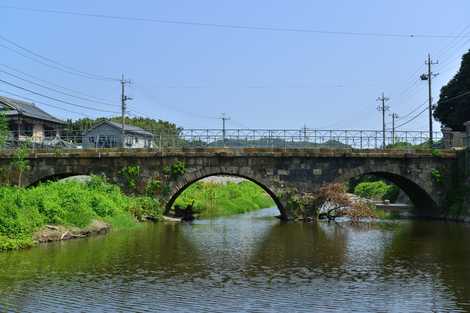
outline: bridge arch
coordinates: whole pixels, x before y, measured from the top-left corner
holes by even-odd
[[[284,207],[277,195],[276,196],[275,190],[271,185],[269,181],[266,181],[263,177],[259,177],[250,173],[245,173],[237,171],[236,172],[220,168],[214,168],[212,169],[206,169],[183,175],[184,176],[170,186],[171,191],[165,206],[165,212],[169,212],[178,197],[191,185],[205,178],[216,176],[225,176],[242,178],[252,182],[261,188],[272,198],[280,212],[280,219],[286,219],[287,217]]]
[[[35,178],[25,184],[25,187],[34,187],[40,185],[41,183],[45,183],[51,181],[56,181],[70,177],[79,176],[88,176],[92,175],[90,173],[72,172],[62,172],[60,173],[56,173]]]
[[[383,179],[395,185],[407,195],[414,207],[414,215],[422,217],[439,217],[440,213],[438,203],[436,200],[437,195],[433,193],[432,188],[429,188],[429,181],[431,178],[427,181],[422,180],[418,177],[409,177],[393,170],[383,171],[368,169],[370,170],[354,171],[349,175],[341,177],[343,181],[349,181],[353,178],[364,176],[374,176],[378,178]]]

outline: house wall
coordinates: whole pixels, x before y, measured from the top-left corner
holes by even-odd
[[[125,139],[125,147],[128,148],[149,148],[153,147],[153,142],[152,138],[148,137],[141,136],[134,134],[126,134]]]
[[[122,147],[122,137],[121,130],[106,124],[102,124],[96,128],[92,129],[83,136],[82,140],[82,144],[83,148],[94,148],[99,146],[99,140],[100,136],[109,137],[111,140],[114,136],[114,147]],[[149,138],[148,138],[134,134],[125,134],[125,143],[124,147],[129,148],[149,148]],[[90,138],[93,138],[94,143],[90,141]],[[150,139],[150,143],[152,142]]]
[[[83,148],[94,148],[98,146],[99,138],[101,136],[109,137],[110,138],[115,137],[115,146],[118,147],[122,146],[121,131],[107,124],[103,124],[91,130],[84,135],[82,139],[82,144]],[[92,141],[89,139],[92,138]]]
[[[44,131],[44,126],[42,123],[36,122],[37,123],[33,123],[33,139],[32,137],[33,142],[42,142],[45,136]]]

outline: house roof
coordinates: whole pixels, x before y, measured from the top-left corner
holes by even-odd
[[[145,130],[139,127],[138,127],[131,125],[125,124],[124,127],[124,131],[127,133],[131,133],[147,137],[151,137],[155,136],[152,133]],[[120,130],[122,127],[122,124],[107,120],[102,122],[95,125],[87,131],[87,133],[94,129],[95,129],[105,124],[109,125]]]
[[[0,96],[0,105],[7,109],[5,113],[8,116],[23,115],[32,118],[39,119],[50,122],[60,124],[65,124],[65,122],[59,119],[58,119],[44,111],[38,107],[33,103],[23,101],[2,96]]]

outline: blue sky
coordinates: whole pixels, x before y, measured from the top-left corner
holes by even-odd
[[[134,82],[129,89],[131,113],[139,112],[151,117],[172,121],[186,128],[219,128],[222,122],[214,118],[225,112],[233,119],[227,123],[230,128],[301,128],[304,124],[312,128],[361,129],[378,129],[382,125],[376,99],[383,91],[390,99],[391,110],[403,116],[426,101],[426,82],[419,82],[419,74],[425,71],[424,62],[428,52],[441,62],[434,69],[441,74],[435,79],[434,95],[438,96],[440,87],[449,80],[458,68],[461,55],[470,48],[470,2],[466,0],[432,1],[417,0],[371,1],[332,0],[328,1],[298,0],[293,1],[261,0],[203,0],[141,1],[101,0],[61,1],[55,0],[39,1],[3,0],[0,5],[182,21],[269,27],[312,29],[334,31],[415,34],[458,34],[465,30],[466,38],[406,38],[330,35],[310,33],[257,31],[93,18],[14,10],[1,7],[0,35],[13,41],[39,54],[80,70],[106,76],[119,77],[123,73]],[[105,110],[119,110],[120,88],[118,83],[77,77],[36,63],[0,46],[0,63],[52,82],[116,104],[115,107],[84,101],[35,86],[0,72],[0,78],[39,92],[71,102]],[[41,105],[45,109],[61,118],[104,115],[99,112],[58,103],[0,83],[0,91],[13,92],[35,100],[77,112],[73,113]],[[427,129],[427,120],[424,114],[402,129]],[[12,46],[0,39],[0,45]]]

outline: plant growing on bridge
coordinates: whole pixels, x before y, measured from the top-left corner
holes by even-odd
[[[16,150],[10,165],[13,170],[17,172],[17,183],[20,188],[22,185],[22,174],[30,168],[29,161],[27,158],[29,154],[29,152],[28,143],[22,143]]]
[[[186,170],[185,163],[180,161],[175,161],[171,166],[170,170],[170,174],[172,178],[177,178],[185,174]]]
[[[140,176],[141,170],[139,165],[131,165],[124,167],[120,172],[120,174],[125,178],[127,186],[129,189],[134,190],[137,188],[138,180]]]
[[[441,173],[438,169],[434,169],[431,171],[431,175],[432,181],[438,184],[442,184],[443,182],[443,177]]]
[[[442,156],[442,154],[440,150],[438,149],[432,149],[431,152],[432,156],[438,158]]]
[[[161,187],[162,185],[161,181],[155,178],[152,178],[147,182],[145,190],[147,195],[150,196],[155,196],[161,191]]]

